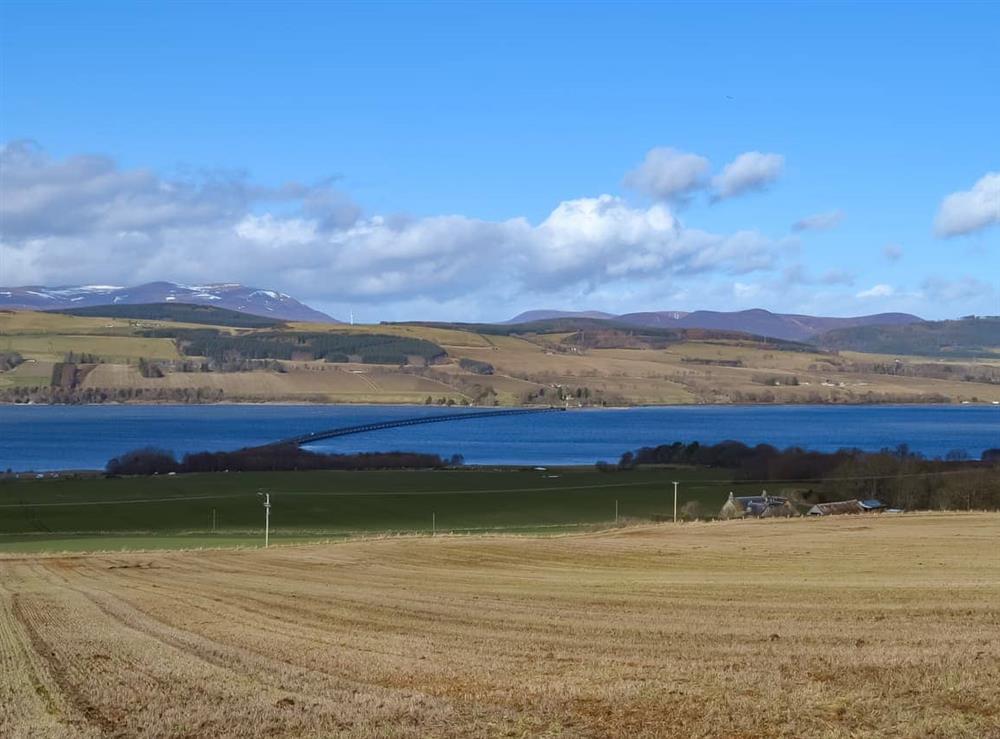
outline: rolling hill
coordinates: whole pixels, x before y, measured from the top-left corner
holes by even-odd
[[[903,403],[960,402],[1000,404],[1000,356],[963,359],[955,354],[926,359],[823,350],[806,344],[715,329],[639,327],[594,318],[567,318],[521,324],[386,324],[359,326],[294,322],[254,327],[245,322],[266,320],[204,306],[116,306],[119,311],[187,311],[137,320],[121,317],[68,315],[60,312],[0,311],[0,403],[299,402],[598,406],[725,403]],[[195,325],[190,312],[214,316],[219,322]]]
[[[675,313],[641,313],[618,316],[617,321],[637,325],[652,325],[665,327],[694,328],[740,331],[758,335],[790,340],[802,341],[831,329],[875,325],[903,325],[922,321],[918,316],[900,313],[888,313],[854,317],[828,317],[792,314],[781,314],[759,309],[731,312],[697,311],[679,316]]]
[[[819,346],[830,349],[882,354],[911,355],[933,357],[972,357],[995,358],[1000,356],[1000,317],[983,317],[944,321],[933,321],[891,326],[861,326],[828,331],[817,337],[816,342]]]
[[[34,286],[16,287],[0,287],[0,309],[52,311],[110,305],[124,305],[173,303],[195,305],[207,305],[248,314],[284,320],[326,323],[336,323],[335,319],[302,303],[288,295],[274,290],[250,287],[235,283],[221,283],[192,286],[160,281],[129,287],[98,285],[51,287]]]
[[[74,308],[49,312],[82,317],[122,318],[143,321],[162,321],[223,326],[237,328],[263,328],[284,326],[284,321],[210,305],[198,305],[179,303],[153,303],[151,304],[119,304]]]
[[[561,317],[585,317],[612,321],[618,324],[669,329],[709,329],[741,332],[759,336],[795,341],[806,341],[817,335],[834,329],[876,325],[904,325],[922,321],[918,316],[902,313],[889,313],[852,317],[827,317],[796,314],[780,314],[761,309],[752,309],[743,311],[725,312],[700,310],[692,312],[676,311],[651,311],[612,315],[591,311],[571,312],[549,311],[528,311],[517,316],[506,323],[523,323]]]

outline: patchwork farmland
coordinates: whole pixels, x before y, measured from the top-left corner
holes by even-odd
[[[0,402],[304,402],[508,405],[538,404],[611,405],[718,403],[1000,403],[1000,361],[990,352],[979,358],[918,357],[825,351],[805,345],[716,332],[669,333],[652,329],[613,329],[552,322],[514,326],[388,324],[370,325],[282,323],[264,328],[181,323],[176,321],[86,317],[23,311],[0,311],[0,352],[22,363],[0,373]],[[334,348],[374,339],[396,345],[391,351],[361,352]],[[71,375],[53,371],[63,364],[76,368]]]

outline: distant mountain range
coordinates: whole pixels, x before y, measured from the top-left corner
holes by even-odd
[[[248,314],[284,320],[328,323],[337,321],[328,315],[307,306],[288,295],[273,290],[250,287],[235,283],[223,283],[191,286],[168,282],[152,282],[134,287],[99,285],[53,287],[30,286],[20,287],[0,287],[0,309],[61,310],[110,305],[129,305],[171,303],[213,306]]]
[[[310,307],[281,292],[233,283],[186,285],[161,281],[130,287],[95,285],[52,287],[33,286],[0,288],[0,309],[16,309],[58,311],[114,305],[184,304],[216,307],[251,315],[289,321],[337,323],[334,318]],[[682,329],[706,329],[741,332],[761,336],[798,342],[807,341],[833,330],[870,326],[901,326],[923,322],[918,316],[902,313],[888,313],[844,318],[775,313],[760,309],[731,312],[699,311],[690,312],[676,311],[637,312],[618,315],[600,311],[531,310],[504,322],[509,325],[568,319],[585,319],[646,328]]]
[[[616,315],[588,311],[577,312],[539,310],[524,312],[506,323],[521,323],[559,318],[597,318],[615,323],[640,327],[710,329],[745,332],[756,335],[794,341],[804,341],[834,329],[845,329],[866,326],[897,326],[923,322],[919,316],[903,313],[889,313],[852,317],[825,317],[794,314],[780,314],[761,309],[751,309],[742,311],[728,312],[706,311],[702,310],[691,312],[675,311],[641,312]]]

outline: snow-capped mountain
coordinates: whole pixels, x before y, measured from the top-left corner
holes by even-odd
[[[0,309],[54,310],[120,304],[178,303],[215,306],[250,314],[287,320],[317,322],[337,322],[331,317],[305,305],[288,295],[272,290],[245,286],[237,283],[225,283],[201,285],[184,285],[168,282],[153,282],[133,287],[94,285],[54,287],[31,286],[17,287],[0,287]]]

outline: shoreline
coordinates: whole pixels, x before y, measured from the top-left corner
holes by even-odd
[[[452,411],[489,409],[510,410],[556,407],[563,407],[527,404],[509,405],[455,405],[398,402],[394,401],[376,402],[271,400],[257,401],[229,401],[224,400],[203,403],[163,402],[127,402],[111,401],[99,403],[21,403],[0,401],[0,408],[13,407],[208,407],[216,406],[251,407],[285,406],[290,407],[385,407],[438,408]],[[930,407],[1000,407],[1000,401],[963,401],[929,402],[925,399],[916,399],[911,402],[895,399],[882,402],[877,401],[839,402],[783,402],[777,403],[749,402],[709,403],[704,402],[651,404],[566,406],[565,410],[627,410],[648,408],[739,407],[763,408],[770,407]]]

